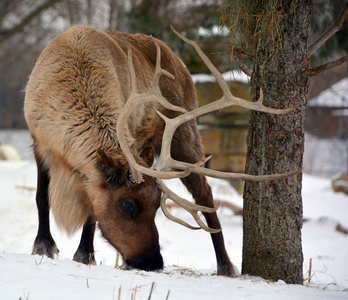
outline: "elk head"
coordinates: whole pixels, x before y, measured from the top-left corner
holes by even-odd
[[[156,212],[160,205],[160,199],[161,195],[156,183],[155,179],[149,176],[145,176],[143,182],[139,184],[133,182],[127,162],[119,149],[117,149],[107,155],[103,150],[97,151],[96,155],[97,159],[97,163],[96,167],[99,172],[98,184],[100,193],[97,197],[98,200],[93,207],[95,216],[103,235],[121,254],[125,263],[124,268],[136,268],[149,271],[163,268],[163,260],[160,253],[158,232],[154,221]],[[150,168],[154,159],[154,152],[153,148],[146,148],[139,154],[133,151],[134,156],[139,164]]]

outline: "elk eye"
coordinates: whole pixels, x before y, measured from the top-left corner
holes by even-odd
[[[112,181],[113,177],[111,174],[110,176],[106,177],[105,181],[106,183],[110,183]]]
[[[125,184],[126,182],[126,181],[125,177],[121,175],[119,176],[114,175],[110,175],[105,178],[105,182],[111,184],[118,185],[116,186],[121,186]]]
[[[140,211],[140,207],[139,203],[136,199],[126,198],[121,198],[119,201],[119,205],[121,209],[122,212],[126,215],[132,218],[134,218],[138,215]]]

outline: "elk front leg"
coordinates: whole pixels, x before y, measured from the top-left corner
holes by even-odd
[[[78,248],[73,257],[73,260],[77,262],[83,263],[87,265],[91,264],[96,265],[93,242],[96,224],[97,223],[93,220],[91,216],[90,215],[87,219],[86,223],[84,225],[80,242]]]
[[[48,194],[49,180],[48,170],[44,167],[41,161],[36,157],[37,166],[38,174],[37,186],[36,201],[38,212],[39,223],[37,235],[35,239],[33,248],[32,255],[38,254],[39,255],[45,255],[53,259],[55,255],[58,255],[59,251],[57,248],[56,244],[52,237],[50,230],[49,217],[49,198]]]

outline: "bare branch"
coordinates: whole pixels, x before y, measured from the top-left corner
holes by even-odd
[[[236,57],[232,57],[232,60],[236,62],[240,68],[247,76],[251,77],[252,71],[242,62],[244,61],[242,61]]]
[[[342,11],[340,15],[331,27],[324,33],[314,42],[310,45],[309,50],[309,56],[310,56],[315,52],[331,37],[338,31],[342,28],[343,24],[344,21],[348,14],[348,3],[347,3]]]
[[[320,66],[305,70],[303,73],[303,76],[307,78],[310,77],[314,76],[318,74],[326,71],[342,64],[343,64],[348,61],[348,56],[346,56],[339,59],[325,64]]]
[[[219,200],[220,206],[221,207],[226,207],[232,210],[235,215],[237,215],[242,216],[243,214],[243,208],[240,207],[232,203],[227,201],[223,201]]]
[[[4,41],[14,35],[22,31],[23,31],[24,27],[28,24],[37,16],[43,11],[48,8],[52,6],[56,3],[62,1],[60,0],[47,0],[40,5],[36,7],[23,18],[19,23],[15,25],[11,28],[6,30],[0,31],[0,43]]]
[[[232,55],[235,54],[243,58],[244,58],[248,59],[252,61],[254,57],[250,54],[239,48],[234,46],[232,46]]]

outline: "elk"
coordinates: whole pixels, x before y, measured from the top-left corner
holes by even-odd
[[[205,176],[254,180],[268,180],[286,178],[300,171],[262,176],[218,172],[203,167],[206,160],[200,135],[196,126],[196,116],[232,105],[240,105],[247,108],[265,112],[283,114],[293,109],[278,110],[266,107],[262,104],[262,91],[259,101],[254,103],[234,97],[221,75],[196,44],[177,33],[185,41],[193,45],[219,82],[224,94],[223,98],[208,105],[198,108],[195,88],[190,75],[182,61],[160,40],[141,34],[135,35],[112,31],[106,33],[88,26],[75,26],[53,40],[43,51],[37,61],[27,84],[25,100],[25,116],[33,139],[34,151],[38,172],[36,200],[39,218],[38,232],[34,242],[33,253],[53,257],[59,252],[49,228],[49,210],[51,209],[58,225],[71,234],[83,226],[81,240],[73,260],[87,264],[95,262],[93,243],[96,222],[107,241],[119,251],[123,258],[125,269],[136,268],[149,271],[163,269],[163,260],[160,252],[158,232],[154,221],[156,212],[160,206],[168,218],[192,229],[202,229],[210,232],[217,259],[217,275],[236,276],[225,248],[223,236],[213,200],[211,189],[206,180]],[[167,209],[165,201],[169,198],[189,212],[200,227],[194,227],[172,216]],[[166,187],[162,179],[180,178],[195,200],[195,204],[180,197]],[[198,212],[203,212],[207,225],[200,219]]]

